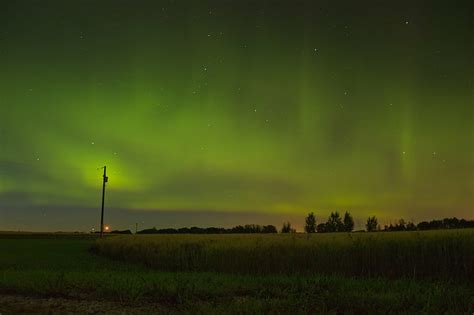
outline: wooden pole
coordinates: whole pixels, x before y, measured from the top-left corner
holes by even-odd
[[[102,198],[101,213],[100,233],[101,238],[103,236],[104,222],[104,209],[105,195],[105,191],[106,183],[108,180],[106,173],[106,166],[103,167],[104,171],[103,176]]]

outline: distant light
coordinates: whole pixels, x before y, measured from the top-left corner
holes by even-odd
[[[105,230],[108,231],[109,230],[109,226],[105,226]]]

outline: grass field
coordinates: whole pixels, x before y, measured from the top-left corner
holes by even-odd
[[[445,230],[441,231],[382,233],[273,234],[217,235],[150,235],[126,236],[110,238],[97,242],[95,246],[96,251],[106,256],[126,261],[137,262],[162,270],[177,271],[210,271],[249,274],[292,274],[296,273],[309,274],[336,274],[353,276],[397,278],[401,277],[443,279],[455,279],[461,281],[474,281],[474,230]]]
[[[161,255],[157,249],[166,244],[172,249],[181,248],[179,255],[186,255],[186,249],[197,250],[191,244],[204,242],[205,247],[238,247],[234,241],[238,239],[247,252],[234,252],[233,258],[239,262],[239,256],[248,253],[253,243],[265,247],[262,243],[282,243],[274,248],[279,249],[285,244],[294,244],[298,248],[307,242],[316,242],[303,236],[279,235],[268,236],[252,235],[237,236],[179,236],[111,237],[97,243],[94,238],[84,236],[18,235],[2,235],[0,239],[0,291],[3,296],[15,297],[14,301],[0,298],[0,313],[4,314],[25,312],[19,301],[27,301],[34,312],[38,306],[60,308],[63,312],[92,313],[233,313],[237,314],[276,313],[306,314],[311,313],[437,313],[472,313],[474,309],[474,287],[470,282],[459,279],[434,279],[406,277],[357,277],[320,273],[276,272],[269,270],[264,273],[253,270],[246,272],[227,272],[200,271],[211,268],[196,268],[196,262],[185,262],[169,269],[172,260],[168,260],[165,265],[145,263],[131,263],[153,255]],[[452,250],[445,246],[472,244],[472,231],[464,231],[459,234],[446,230],[447,239],[455,238],[458,242],[441,243],[438,249],[441,253]],[[97,251],[114,248],[115,260],[92,253],[89,249],[95,245]],[[140,251],[128,252],[127,248],[138,247],[155,248],[140,256]],[[331,235],[320,241],[327,246],[334,244]],[[47,298],[50,302],[52,297],[60,301],[52,305],[39,303]],[[291,257],[287,252],[277,254],[275,259],[283,257],[288,262]],[[462,251],[455,260],[465,261]],[[218,262],[208,259],[210,266],[218,266]],[[439,262],[425,261],[430,266]],[[412,237],[397,234],[396,238]],[[456,238],[468,238],[465,242]]]

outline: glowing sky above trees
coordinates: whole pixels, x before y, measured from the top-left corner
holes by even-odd
[[[280,219],[300,217],[313,210],[319,222],[334,210],[350,210],[357,219],[373,214],[388,220],[401,217],[418,220],[449,216],[473,218],[474,170],[472,5],[468,2],[435,4],[430,2],[279,1],[12,1],[3,2],[0,17],[0,229],[86,229],[97,224],[100,201],[101,171],[96,169],[106,164],[109,171],[107,206],[110,211],[106,220],[118,227],[129,227],[139,220],[145,225],[186,226],[197,222],[204,226],[249,223],[280,223]]]

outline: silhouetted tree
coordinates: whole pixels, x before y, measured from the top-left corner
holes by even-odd
[[[417,229],[416,225],[412,222],[409,222],[406,226],[406,230],[409,231],[413,231],[417,230]]]
[[[318,233],[324,233],[328,232],[327,229],[327,223],[321,223],[317,225],[316,229]]]
[[[344,215],[343,223],[344,227],[344,231],[349,232],[351,232],[354,228],[354,220],[352,216],[346,211]]]
[[[223,228],[211,227],[207,228],[206,228],[204,232],[206,234],[221,234],[226,232],[227,231]]]
[[[474,227],[474,220],[469,220],[461,219],[455,218],[445,218],[441,220],[423,221],[417,224],[417,225],[410,221],[408,223],[401,219],[395,224],[385,225],[384,231],[409,231],[422,230],[445,229],[470,228]]]
[[[154,227],[150,229],[145,229],[137,232],[137,234],[157,234],[158,229],[157,231],[156,227]]]
[[[457,228],[459,225],[459,220],[456,218],[446,218],[444,219],[443,220],[443,227],[449,229],[453,228]]]
[[[404,219],[403,218],[399,220],[398,224],[398,228],[401,232],[402,231],[406,230],[406,223]]]
[[[252,224],[250,225],[245,225],[244,227],[247,233],[261,233],[262,231],[262,227],[259,225]]]
[[[423,221],[417,224],[417,228],[420,230],[429,230],[430,228],[430,223],[426,221]]]
[[[244,233],[244,227],[240,225],[233,227],[230,232],[231,233]]]
[[[400,219],[397,224],[394,225],[390,224],[389,226],[385,225],[384,230],[385,231],[413,231],[418,229],[416,225],[412,222],[410,222],[406,223],[403,219]],[[422,230],[424,226],[425,223],[427,224],[427,222],[424,223],[422,222],[420,226],[420,230]]]
[[[368,232],[376,231],[377,229],[378,221],[376,217],[374,216],[367,218],[366,228]]]
[[[273,225],[265,225],[267,226],[263,226],[261,233],[277,233],[277,228]]]
[[[291,227],[291,223],[289,222],[285,222],[287,223],[283,223],[283,227],[282,228],[281,233],[294,233],[295,231],[296,230]]]
[[[344,225],[338,212],[336,211],[337,212],[332,212],[327,221],[326,226],[327,232],[340,232],[344,231]]]
[[[430,223],[430,229],[440,229],[444,228],[443,223],[443,221],[441,220],[432,220]]]
[[[305,232],[308,233],[315,233],[316,231],[316,220],[315,216],[313,212],[309,213],[305,220]]]

